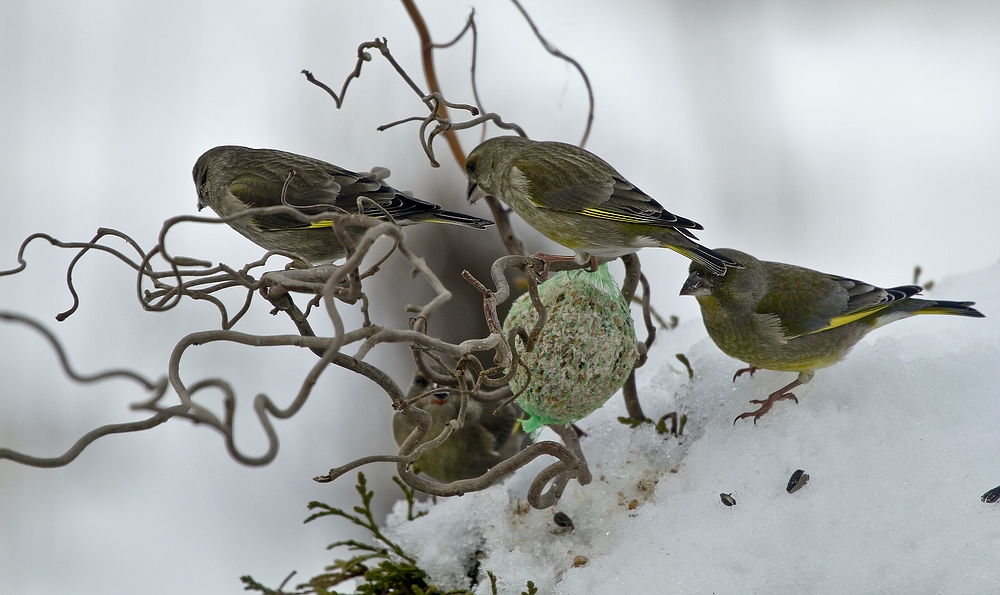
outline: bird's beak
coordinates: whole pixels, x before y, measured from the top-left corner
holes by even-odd
[[[202,202],[200,198],[199,199],[197,202],[197,210],[200,212],[206,205]]]
[[[680,290],[680,295],[699,296],[706,296],[711,294],[711,288],[708,281],[702,273],[698,271],[692,271]]]
[[[432,404],[439,405],[443,405],[447,403],[449,399],[450,395],[450,391],[441,391],[432,393],[430,400]]]
[[[479,186],[476,181],[470,179],[467,191],[467,199],[470,204],[474,203],[480,199],[485,197],[488,194],[482,190]]]

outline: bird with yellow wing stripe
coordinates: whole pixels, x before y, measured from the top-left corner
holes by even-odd
[[[378,173],[358,173],[309,157],[272,149],[256,149],[239,146],[219,146],[206,151],[197,161],[192,172],[198,195],[198,210],[208,206],[221,217],[234,217],[227,222],[233,229],[263,248],[294,253],[313,265],[345,258],[347,251],[334,232],[332,219],[308,220],[293,213],[313,217],[331,213],[357,213],[360,208],[363,215],[392,222],[400,226],[424,222],[445,223],[480,229],[493,225],[493,221],[445,210],[439,205],[409,196],[383,183],[389,172],[382,167]],[[352,241],[358,242],[369,228],[361,225],[349,226],[345,230]],[[289,212],[257,213],[261,208],[287,206]]]
[[[761,406],[736,418],[752,417],[755,421],[781,399],[797,400],[791,389],[811,381],[815,370],[837,363],[869,332],[891,322],[919,314],[944,314],[971,317],[984,317],[970,302],[937,301],[913,298],[923,289],[915,284],[885,289],[859,281],[782,263],[762,261],[742,252],[719,248],[716,252],[744,264],[744,270],[731,270],[723,277],[716,276],[698,262],[692,263],[689,276],[679,293],[697,297],[708,335],[723,352],[750,365],[736,373],[734,379],[746,371],[752,373],[758,368],[799,373],[798,379],[761,400],[750,401]]]
[[[723,275],[728,268],[740,268],[740,263],[698,244],[691,230],[702,230],[702,226],[694,221],[674,215],[626,179],[607,163],[592,153],[570,144],[548,141],[535,141],[516,136],[503,136],[487,140],[474,149],[467,158],[466,171],[469,180],[468,197],[471,203],[488,194],[502,201],[532,227],[550,239],[574,251],[576,261],[582,264],[594,257],[613,258],[633,253],[644,247],[667,247],[702,265],[716,275]]]

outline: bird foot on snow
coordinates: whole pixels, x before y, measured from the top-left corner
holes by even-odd
[[[758,409],[754,411],[743,413],[735,418],[734,424],[743,418],[752,417],[755,425],[758,418],[766,414],[777,401],[789,399],[798,403],[798,399],[793,393],[789,392],[794,388],[805,383],[801,380],[797,379],[791,383],[769,395],[767,399],[761,400],[751,400],[750,403],[761,405]]]
[[[776,393],[771,395],[767,399],[761,400],[751,400],[750,404],[757,404],[761,405],[757,410],[743,413],[734,419],[734,425],[742,418],[752,417],[755,425],[758,418],[767,413],[776,402],[781,400],[790,399],[798,403],[797,397],[791,393]]]

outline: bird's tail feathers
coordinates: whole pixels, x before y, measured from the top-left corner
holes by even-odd
[[[906,302],[919,307],[914,310],[914,314],[940,314],[982,318],[986,316],[972,306],[976,303],[974,302],[936,301],[932,300],[921,300],[911,299]]]
[[[485,229],[495,224],[492,221],[456,212],[444,210],[441,210],[412,217],[410,218],[416,221],[459,225],[479,229]]]
[[[664,242],[662,245],[692,260],[701,264],[711,271],[714,275],[721,276],[725,275],[728,268],[744,269],[744,266],[738,262],[694,242],[690,242],[689,246],[679,246],[669,243]]]
[[[883,309],[879,310],[871,321],[875,329],[895,321],[921,314],[939,314],[981,318],[985,316],[973,307],[974,302],[939,301],[911,298],[898,301]]]

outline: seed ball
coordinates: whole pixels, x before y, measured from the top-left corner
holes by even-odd
[[[627,305],[605,264],[596,272],[577,271],[561,272],[539,286],[539,298],[547,308],[547,320],[540,333],[533,351],[526,352],[518,340],[518,346],[524,365],[531,370],[530,377],[520,365],[510,383],[515,393],[523,390],[516,401],[531,418],[522,424],[526,432],[533,432],[544,425],[574,423],[602,406],[624,383],[639,357],[633,322]],[[505,336],[514,326],[523,326],[529,333],[539,317],[526,293],[514,303],[503,325]]]

